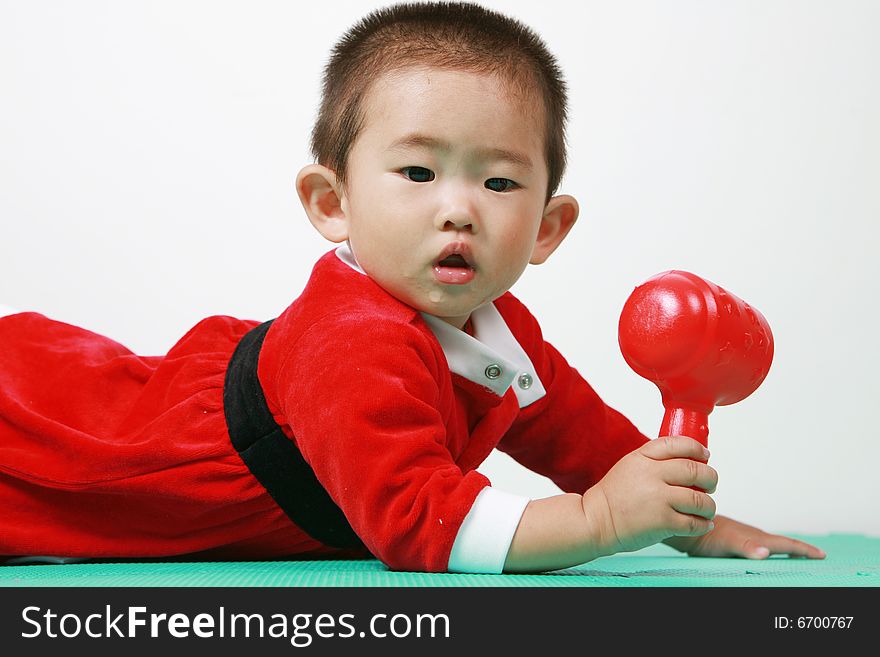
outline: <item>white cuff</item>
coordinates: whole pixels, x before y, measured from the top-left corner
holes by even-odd
[[[449,572],[501,574],[509,548],[523,513],[530,500],[529,498],[500,491],[489,486],[479,493],[458,532],[450,554],[447,568]]]

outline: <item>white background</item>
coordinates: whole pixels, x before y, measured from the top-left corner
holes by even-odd
[[[718,511],[774,531],[814,534],[853,532],[880,535],[880,450],[877,427],[878,221],[880,217],[880,3],[784,1],[529,2],[485,2],[531,24],[557,54],[571,88],[570,167],[561,190],[580,199],[583,214],[571,237],[545,266],[529,269],[514,289],[540,319],[547,335],[610,403],[653,436],[662,414],[657,388],[628,369],[619,352],[615,335],[620,308],[634,286],[660,270],[687,269],[720,284],[764,312],[776,337],[776,358],[767,380],[751,398],[710,415],[712,463],[719,470]],[[180,1],[122,2],[1,1],[0,6],[0,303],[37,311],[102,332],[143,354],[163,353],[198,319],[216,312],[261,320],[278,315],[299,293],[315,260],[329,247],[308,224],[292,186],[296,173],[308,160],[307,140],[317,105],[321,71],[332,42],[377,2],[348,0],[329,3]],[[499,455],[481,467],[500,488],[539,497],[555,493],[554,486]]]

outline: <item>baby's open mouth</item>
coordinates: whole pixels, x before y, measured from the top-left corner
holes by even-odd
[[[437,263],[439,267],[464,268],[471,268],[462,255],[458,254],[453,254],[444,258]]]
[[[474,278],[475,268],[470,255],[470,248],[465,243],[452,243],[443,249],[433,267],[435,279],[442,283],[456,285],[468,283]]]

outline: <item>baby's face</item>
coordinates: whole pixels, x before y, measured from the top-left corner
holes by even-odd
[[[390,294],[412,306],[461,328],[474,309],[499,297],[513,285],[529,262],[541,222],[548,181],[543,144],[544,111],[540,100],[512,95],[497,77],[467,72],[411,68],[385,75],[374,84],[365,101],[365,126],[349,154],[348,182],[340,204],[349,221],[348,238],[359,265]]]

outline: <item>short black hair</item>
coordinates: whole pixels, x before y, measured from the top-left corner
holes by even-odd
[[[567,89],[556,60],[539,36],[521,22],[471,2],[406,2],[375,10],[351,27],[335,45],[324,71],[321,104],[311,138],[312,155],[317,162],[334,170],[341,184],[346,181],[348,156],[364,125],[364,100],[372,82],[385,73],[414,65],[495,74],[521,92],[538,94],[545,108],[545,157],[549,175],[547,200],[554,194],[562,178],[566,163]]]

